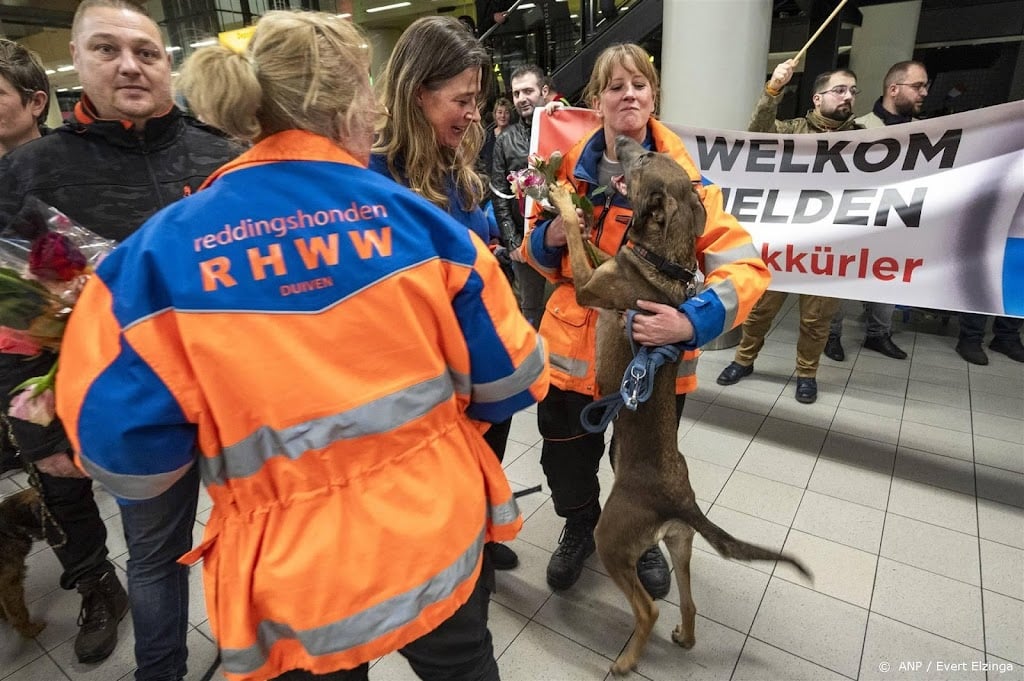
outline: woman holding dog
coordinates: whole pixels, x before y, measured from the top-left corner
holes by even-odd
[[[496,227],[490,224],[480,206],[486,192],[484,181],[474,168],[484,135],[480,120],[480,104],[487,98],[482,85],[489,82],[490,57],[474,35],[459,21],[448,15],[418,18],[399,38],[381,77],[380,85],[383,104],[390,113],[375,143],[370,168],[412,189],[445,211],[480,237],[486,245],[498,238]],[[489,565],[501,570],[514,569],[518,564],[517,554],[505,544],[489,543],[486,549]],[[499,461],[503,460],[511,424],[510,418],[490,426],[484,436]]]
[[[498,672],[486,620],[488,595],[482,582],[484,541],[513,538],[522,522],[501,467],[481,436],[478,421],[502,421],[545,394],[548,375],[543,344],[523,317],[495,259],[460,223],[421,197],[366,169],[380,110],[369,83],[369,41],[352,22],[325,13],[272,11],[263,16],[244,55],[216,46],[197,51],[185,65],[179,84],[202,118],[254,146],[215,172],[200,192],[161,211],[106,259],[84,289],[64,339],[58,401],[81,465],[123,500],[150,498],[192,466],[198,466],[214,504],[202,544],[185,559],[202,558],[208,607],[224,670],[231,681],[367,679],[368,662],[398,649],[422,680],[498,680]]]
[[[770,275],[745,230],[724,210],[720,188],[703,182],[700,172],[677,136],[653,117],[657,104],[659,80],[648,53],[634,43],[609,46],[598,56],[584,95],[603,125],[579,141],[565,156],[558,178],[589,198],[594,206],[593,215],[583,216],[590,228],[589,241],[610,256],[626,243],[626,232],[632,211],[626,196],[613,188],[623,171],[614,151],[617,135],[628,135],[648,149],[669,154],[689,175],[706,210],[706,222],[695,251],[704,280],[700,294],[677,308],[640,300],[632,328],[634,341],[652,346],[680,343],[685,347],[677,373],[677,419],[681,417],[685,396],[696,389],[697,348],[741,323],[769,284]],[[561,217],[537,223],[522,244],[523,257],[555,285],[539,329],[551,352],[552,387],[538,409],[538,424],[543,440],[541,460],[557,514],[565,519],[565,527],[547,568],[547,581],[553,589],[569,589],[581,575],[584,560],[596,550],[592,533],[600,516],[598,466],[604,451],[604,433],[587,433],[580,424],[580,412],[595,399],[595,348],[597,311],[577,305]],[[639,578],[652,598],[664,597],[670,588],[668,564],[656,545],[643,554],[638,565]]]

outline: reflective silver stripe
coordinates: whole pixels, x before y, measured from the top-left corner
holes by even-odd
[[[450,370],[449,373],[455,392],[461,395],[470,395],[472,388],[472,384],[470,376],[465,373]]]
[[[194,460],[173,471],[161,473],[133,475],[113,473],[85,457],[81,456],[82,465],[92,478],[103,485],[114,496],[124,500],[141,501],[157,497],[168,489],[188,472],[196,462]]]
[[[242,440],[223,449],[220,455],[213,457],[201,457],[200,464],[203,480],[208,484],[223,484],[229,479],[245,478],[258,472],[269,459],[275,456],[285,456],[294,460],[307,451],[323,448],[336,441],[387,432],[418,418],[453,396],[452,378],[447,373],[344,412],[308,421],[280,430],[263,426]]]
[[[709,274],[719,268],[736,262],[741,260],[752,259],[760,259],[760,254],[751,242],[723,251],[715,252],[704,251],[704,271]]]
[[[514,396],[528,389],[543,372],[545,359],[545,344],[538,334],[535,348],[531,353],[512,374],[501,379],[486,383],[478,383],[473,386],[473,402],[496,403]]]
[[[481,531],[473,544],[448,567],[421,585],[341,620],[318,627],[297,632],[288,624],[266,620],[261,621],[257,628],[256,643],[249,647],[237,649],[221,649],[222,661],[225,671],[238,674],[251,674],[266,664],[271,647],[282,640],[296,639],[311,656],[330,655],[368,643],[415,620],[424,609],[447,598],[471,576],[480,558],[484,543],[485,531]]]
[[[586,376],[588,371],[589,363],[583,360],[571,358],[554,353],[550,353],[550,358],[551,366],[571,376],[581,378]]]
[[[677,378],[693,376],[696,372],[698,360],[695,358],[680,361],[677,370]]]
[[[732,279],[725,279],[714,284],[708,289],[715,292],[724,307],[725,314],[724,323],[721,333],[728,331],[735,325],[738,311],[738,295]]]
[[[490,506],[489,511],[490,518],[493,524],[498,525],[506,525],[512,523],[519,517],[520,513],[516,499],[513,495],[509,501],[503,504],[495,505]]]

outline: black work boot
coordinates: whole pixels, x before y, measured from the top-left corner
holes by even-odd
[[[100,576],[87,578],[80,581],[77,588],[82,597],[82,605],[78,621],[79,631],[74,644],[74,648],[78,661],[82,663],[95,663],[106,659],[113,651],[117,642],[118,624],[128,611],[129,607],[128,596],[112,568]]]
[[[637,569],[638,576],[645,590],[654,599],[663,598],[668,594],[670,587],[670,572],[666,559],[659,546],[655,545],[644,552],[638,560]]]
[[[546,576],[549,586],[556,590],[569,589],[578,579],[582,572],[584,562],[596,549],[593,532],[600,515],[600,507],[595,504],[568,515],[559,540],[559,546],[553,554],[547,567]]]

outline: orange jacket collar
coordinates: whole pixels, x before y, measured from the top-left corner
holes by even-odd
[[[94,105],[84,93],[75,105],[74,110],[74,116],[77,121],[83,125],[87,125],[96,121],[105,120],[117,120],[127,130],[131,130],[135,124],[130,121],[121,119],[104,119],[96,114]],[[158,118],[166,115],[170,112],[174,105],[172,104],[167,110],[151,118]]]
[[[210,175],[200,188],[206,188],[224,174],[243,168],[275,162],[307,160],[320,161],[331,161],[361,167],[365,167],[345,150],[327,138],[308,131],[293,129],[273,134],[259,141],[254,146],[237,158],[229,162]]]

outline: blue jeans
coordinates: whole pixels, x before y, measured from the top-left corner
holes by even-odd
[[[186,676],[189,585],[188,580],[189,568],[175,561],[192,548],[192,531],[196,516],[199,486],[198,467],[194,467],[158,498],[121,506],[121,516],[129,553],[127,564],[128,587],[135,637],[136,681],[179,681]]]
[[[980,345],[984,339],[987,322],[990,316],[982,314],[962,312],[960,316],[959,342],[967,344],[975,344]],[[1012,342],[1017,341],[1024,321],[1014,318],[995,316],[992,321],[994,340],[1000,340],[1006,342]]]

